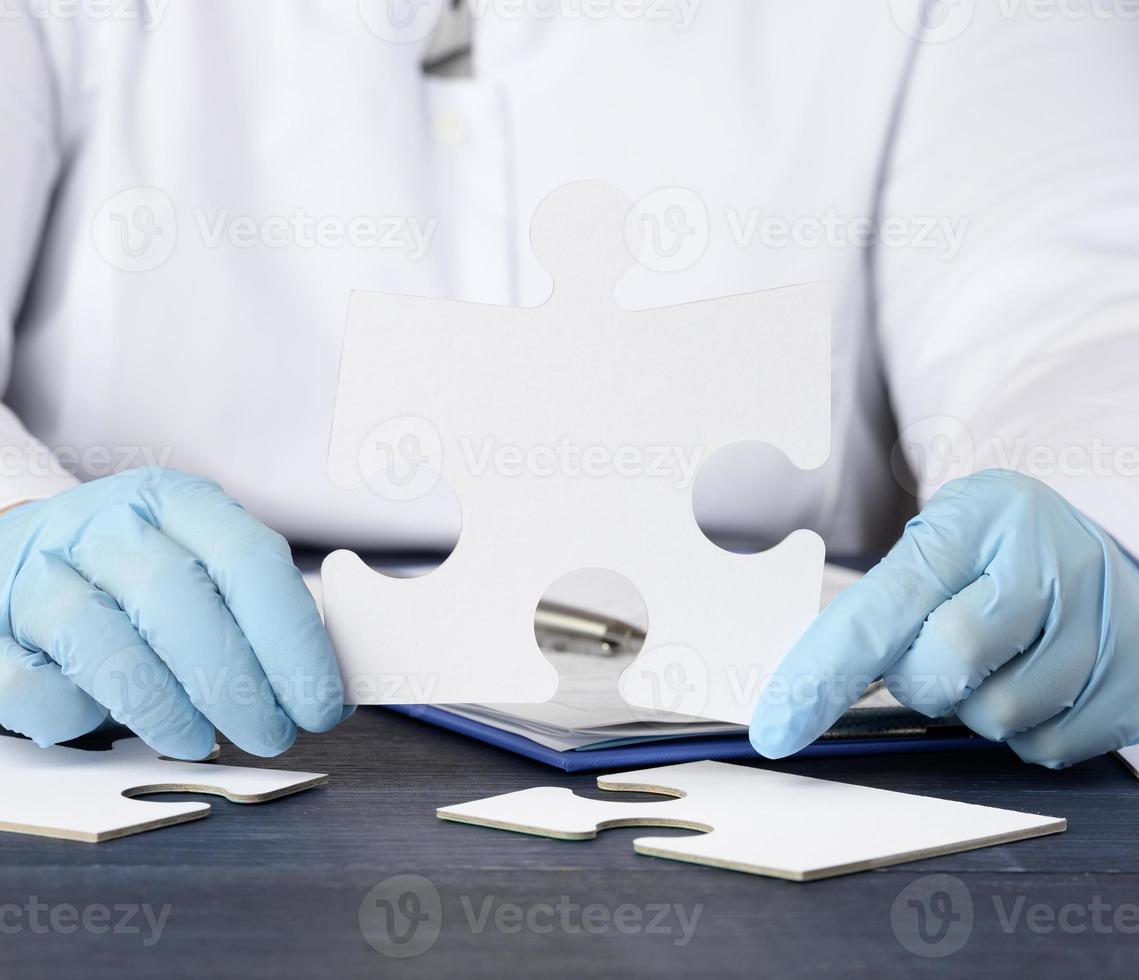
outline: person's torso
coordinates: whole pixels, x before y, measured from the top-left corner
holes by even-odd
[[[157,461],[216,478],[249,509],[295,540],[369,546],[431,543],[447,536],[453,514],[443,494],[413,503],[346,505],[326,476],[325,461],[348,294],[358,288],[523,306],[541,302],[550,282],[528,249],[529,216],[550,189],[579,177],[604,179],[641,201],[649,250],[617,290],[625,305],[649,307],[815,280],[833,284],[833,437],[830,463],[797,479],[794,492],[765,480],[765,462],[727,464],[700,492],[705,520],[733,533],[777,539],[794,527],[815,526],[838,552],[880,548],[893,530],[898,492],[888,467],[892,430],[874,346],[867,237],[910,43],[883,5],[777,2],[538,4],[553,16],[513,16],[514,5],[475,4],[473,78],[428,78],[419,67],[420,44],[388,40],[385,1],[237,3],[170,3],[156,22],[47,25],[69,158],[18,334],[9,402],[33,431],[90,477],[127,462]]]

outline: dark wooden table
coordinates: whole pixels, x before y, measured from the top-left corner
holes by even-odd
[[[334,734],[301,737],[294,751],[268,765],[332,773],[328,786],[261,806],[239,806],[210,796],[215,811],[204,820],[94,846],[0,833],[0,978],[384,977],[842,976],[977,978],[1007,973],[1036,977],[1135,977],[1139,963],[1139,782],[1111,756],[1057,774],[1023,765],[1005,750],[790,762],[779,768],[876,786],[1068,817],[1066,834],[808,884],[797,884],[638,856],[630,844],[644,830],[614,829],[589,842],[559,842],[437,821],[434,807],[540,784],[571,786],[586,795],[599,795],[591,775],[570,776],[380,709],[364,709]],[[417,916],[418,930],[386,935],[376,928],[386,896]],[[160,936],[144,917],[114,906],[145,907],[156,917],[170,907]],[[910,897],[937,912],[918,934]],[[372,948],[360,926],[362,904],[367,931],[382,949],[417,954],[399,959]],[[93,929],[75,928],[68,907],[92,916]],[[100,907],[122,928],[103,933]],[[221,761],[252,761],[227,745]],[[389,877],[419,875],[380,887]]]

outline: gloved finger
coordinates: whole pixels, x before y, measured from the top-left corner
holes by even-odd
[[[994,671],[1031,646],[1040,635],[1051,604],[1050,593],[1035,587],[1032,579],[1017,568],[1019,561],[1013,548],[1006,545],[982,575],[932,611],[911,646],[884,675],[886,686],[901,703],[932,718],[946,715],[977,691]]]
[[[195,707],[240,748],[257,755],[273,756],[287,749],[295,739],[295,725],[281,709],[256,656],[200,562],[140,516],[132,507],[117,505],[98,511],[69,552],[70,563],[97,588],[109,594],[127,614],[136,630],[173,673]]]
[[[1131,705],[1117,705],[1114,710],[1102,704],[1084,702],[1082,695],[1075,705],[1043,723],[1007,739],[1007,743],[1024,761],[1055,769],[1063,768],[1084,760],[1139,742],[1139,729],[1125,721],[1132,714]]]
[[[344,699],[340,671],[314,600],[293,562],[286,540],[245,512],[241,505],[212,483],[187,477],[188,484],[177,492],[153,502],[160,530],[201,560],[273,685],[280,705],[297,725],[311,731],[327,731],[341,719]]]
[[[1054,611],[1037,643],[993,672],[956,710],[960,720],[981,735],[996,741],[1006,741],[1012,736],[1043,724],[1074,705],[1094,669],[1099,645],[1099,639],[1093,618],[1063,617]]]
[[[1057,637],[1054,654],[1056,665],[1063,657],[1073,662],[1061,672],[1033,674],[1034,685],[1055,684],[1072,704],[1048,719],[1008,738],[1008,744],[1023,760],[1053,768],[1059,768],[1139,742],[1139,721],[1134,710],[1134,685],[1132,661],[1117,650],[1113,656],[1107,649],[1118,640],[1111,632],[1096,630],[1097,617],[1088,617],[1089,621],[1079,633],[1064,628]],[[1115,625],[1120,628],[1123,617],[1136,617],[1136,610],[1122,610]],[[1072,627],[1078,617],[1064,618],[1064,625]]]
[[[53,556],[41,554],[32,557],[22,568],[11,592],[11,616],[13,633],[22,645],[45,651],[60,667],[62,674],[106,708],[115,720],[129,727],[159,753],[177,758],[200,759],[209,755],[214,744],[214,727],[194,706],[172,673],[140,636],[122,609],[106,594],[98,590],[72,568]]]
[[[42,747],[77,738],[97,728],[106,717],[107,711],[63,674],[59,665],[39,650],[29,650],[21,646],[10,635],[0,635],[0,726],[29,737]]]
[[[1004,741],[1042,725],[1074,706],[1095,671],[1101,643],[1100,616],[1086,614],[1099,608],[1104,592],[1103,576],[1082,565],[1058,583],[1048,577],[1032,573],[1035,568],[1061,566],[1058,561],[1042,563],[1038,555],[1028,554],[1014,557],[1005,577],[1016,572],[1023,603],[1047,609],[1042,635],[1035,644],[993,672],[957,709],[959,719],[979,734],[994,740]],[[1016,606],[1016,596],[1008,596],[1008,606]],[[1010,555],[1017,549],[1006,547],[1005,552]]]
[[[904,535],[878,566],[836,598],[807,629],[766,684],[751,722],[750,736],[753,747],[768,758],[779,758],[800,750],[828,729],[861,695],[869,683],[889,670],[911,645],[933,610],[976,579],[983,569],[974,532],[975,520],[957,512],[953,497],[938,507],[936,497],[924,512],[908,524]]]

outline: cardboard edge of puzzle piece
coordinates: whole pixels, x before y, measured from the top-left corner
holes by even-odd
[[[552,812],[566,818],[578,811],[573,809],[581,799],[570,789],[562,787],[536,787],[469,803],[436,808],[436,817],[441,820],[564,840],[585,840],[595,838],[601,828],[593,821],[576,822],[572,819],[563,819],[552,827],[548,824],[541,827],[530,826],[525,821],[517,822],[506,816],[516,801],[523,801],[528,807],[536,804],[547,807]]]
[[[1067,828],[1067,819],[945,799],[811,777],[779,773],[776,778],[783,777],[803,785],[832,786],[841,794],[874,794],[888,806],[890,799],[903,802],[924,801],[931,805],[941,805],[962,815],[987,813],[995,823],[998,819],[1017,825],[967,839],[956,839],[939,844],[899,849],[890,854],[845,862],[823,863],[816,867],[792,869],[702,855],[696,856],[679,849],[681,842],[691,843],[694,838],[636,838],[633,843],[635,852],[650,856],[802,882],[817,880],[934,857],[958,853],[1065,832]],[[666,775],[669,766],[630,774],[598,777],[598,787],[609,792],[630,792],[653,793],[683,797],[679,790],[655,779]],[[726,773],[735,770],[767,773],[773,771],[723,763],[706,762],[686,764],[694,771],[716,770]]]
[[[263,803],[325,784],[327,774],[218,765],[211,763],[219,754],[217,745],[204,761],[189,762],[160,756],[138,738],[117,739],[108,751],[87,751],[61,746],[42,749],[24,739],[0,739],[0,779],[10,787],[22,771],[31,773],[35,779],[26,791],[39,797],[0,800],[0,831],[89,843],[98,843],[207,817],[212,807],[207,801],[164,801],[135,799],[148,794],[183,792],[219,796],[238,804]],[[106,791],[101,799],[93,790]]]
[[[0,820],[0,833],[12,833],[89,844],[99,844],[124,837],[190,822],[207,817],[209,810],[208,804],[198,804],[196,810],[175,814],[129,827],[96,832],[77,831],[62,827],[57,827]]]
[[[720,859],[707,855],[696,856],[677,848],[681,841],[691,842],[693,838],[636,838],[633,843],[635,851],[644,855],[801,882],[819,880],[934,857],[938,857],[1065,832],[1068,828],[1066,819],[949,800],[809,777],[784,774],[797,781],[841,787],[852,793],[868,791],[879,795],[884,801],[889,797],[905,800],[922,800],[955,808],[961,813],[989,812],[995,821],[998,817],[1016,819],[1017,826],[967,839],[959,839],[940,844],[898,850],[891,854],[859,860],[821,865],[813,868],[791,869],[729,859]],[[679,790],[651,779],[638,778],[650,775],[665,774],[666,767],[637,773],[597,778],[598,787],[609,792],[639,792],[678,796]],[[735,766],[723,763],[694,763],[693,767],[712,766],[747,771],[749,767]]]
[[[305,778],[273,786],[254,792],[239,792],[228,789],[223,785],[194,780],[182,781],[167,781],[135,787],[122,792],[125,797],[131,799],[152,794],[169,793],[198,793],[221,797],[230,802],[241,804],[256,804],[268,802],[325,784],[328,778],[326,774],[285,773],[279,770],[263,770],[290,776],[310,776]],[[233,769],[242,767],[218,767],[226,769]],[[260,770],[248,770],[252,772],[263,772]]]
[[[598,778],[598,788],[609,791],[649,793],[673,797],[671,801],[640,803],[595,800],[578,796],[565,788],[541,787],[437,809],[437,816],[444,820],[564,840],[588,840],[604,829],[627,826],[666,827],[693,830],[695,835],[669,838],[636,837],[633,850],[643,855],[799,882],[805,882],[1064,832],[1068,827],[1065,819],[895,792],[741,766],[705,761]],[[751,811],[756,827],[731,826],[741,807],[758,805],[754,798],[744,803],[735,791],[752,782],[748,789],[766,791],[757,781],[770,781],[772,800],[784,789],[794,792],[808,786],[863,805],[870,798],[887,809],[899,804],[939,810],[944,822],[960,817],[987,818],[991,832],[968,837],[944,831],[942,843],[900,847],[888,853],[875,853],[874,846],[862,839],[847,849],[862,856],[844,860],[836,859],[834,848],[823,847],[814,861],[789,859],[784,865],[742,856],[763,830],[759,812]],[[725,796],[738,806],[720,822],[701,813],[700,786],[711,780],[727,781]],[[732,842],[732,835],[745,835],[742,844]],[[794,850],[788,841],[780,845],[781,851]],[[762,773],[754,779],[746,773]],[[684,787],[692,790],[692,801]],[[842,812],[841,800],[835,812]]]
[[[1139,778],[1139,743],[1116,750],[1115,755],[1136,778]]]
[[[883,857],[807,870],[783,869],[709,857],[698,858],[676,850],[673,838],[636,838],[633,843],[635,852],[647,856],[798,882],[807,882],[867,871],[930,858],[946,856],[1065,832],[1067,827],[1065,818],[1050,818],[1054,822],[1034,828],[1003,833],[942,846],[917,849]]]

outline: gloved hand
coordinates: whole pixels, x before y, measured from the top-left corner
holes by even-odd
[[[44,500],[22,504],[0,516],[0,725],[31,737],[43,747],[95,730],[109,716],[130,728],[161,754],[189,759],[206,757],[214,742],[214,725],[243,750],[263,756],[277,755],[292,744],[298,726],[314,732],[332,729],[344,714],[340,674],[314,602],[292,561],[286,540],[247,514],[213,482],[170,470],[144,467],[88,483]]]
[[[828,729],[879,675],[899,701],[933,718],[955,711],[962,722],[986,738],[1005,741],[1025,760],[1057,768],[1139,741],[1139,566],[1103,530],[1042,483],[1011,471],[990,470],[946,484],[907,526],[901,540],[865,578],[839,595],[806,631],[765,686],[751,724],[751,742],[759,753],[776,759],[798,751]]]

